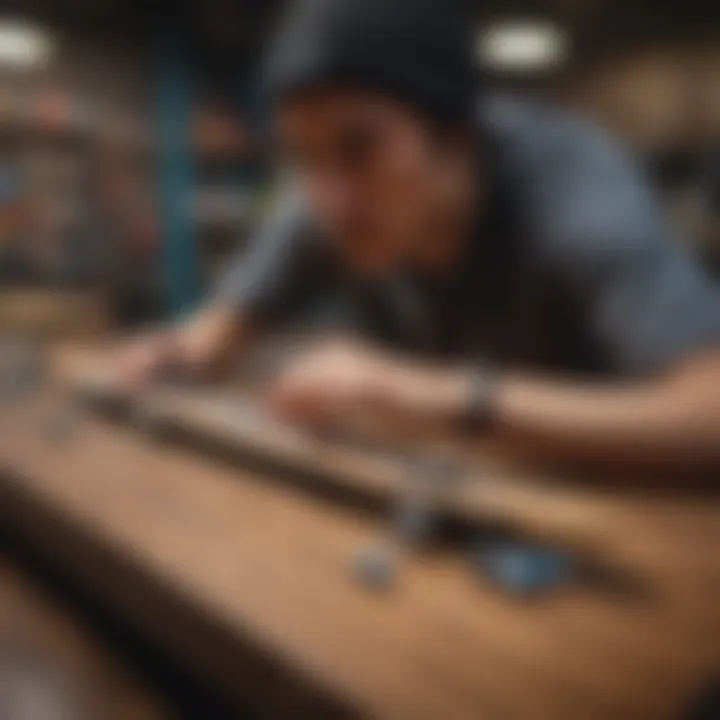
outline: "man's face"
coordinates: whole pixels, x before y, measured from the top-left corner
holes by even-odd
[[[377,275],[399,266],[413,254],[428,235],[428,224],[436,204],[439,167],[439,148],[425,125],[406,108],[381,96],[356,91],[323,91],[286,102],[278,113],[278,128],[285,157],[298,174],[309,199],[316,220],[346,258],[352,269],[362,274]]]

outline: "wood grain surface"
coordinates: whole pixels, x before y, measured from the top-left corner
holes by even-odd
[[[78,420],[74,440],[55,443],[43,430],[48,418],[67,411],[67,398],[42,397],[5,419],[0,437],[0,518],[16,525],[158,642],[175,651],[226,695],[268,717],[477,718],[619,719],[680,717],[681,710],[720,666],[720,571],[716,555],[720,535],[718,502],[693,498],[654,498],[569,488],[496,477],[477,517],[510,519],[519,529],[601,557],[633,582],[612,584],[600,578],[574,584],[536,603],[512,598],[470,574],[465,557],[442,549],[409,558],[395,591],[377,596],[358,585],[351,571],[353,557],[383,532],[382,519],[265,472],[233,467],[211,455],[155,441],[89,414]],[[372,471],[365,478],[383,488],[392,481]],[[365,456],[358,452],[348,464],[359,466]]]

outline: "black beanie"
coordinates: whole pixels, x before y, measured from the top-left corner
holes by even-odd
[[[271,100],[276,103],[295,93],[323,87],[358,87],[382,92],[409,104],[430,118],[448,124],[463,124],[470,118],[478,90],[478,80],[473,59],[470,22],[464,22],[457,0],[297,0],[281,23],[272,46],[266,69],[266,77]]]

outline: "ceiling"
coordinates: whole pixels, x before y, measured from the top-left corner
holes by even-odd
[[[256,53],[278,9],[284,0],[189,0],[166,11],[167,3],[155,3],[139,0],[4,0],[2,14],[17,15],[38,19],[58,27],[67,27],[79,32],[152,41],[174,30],[187,31],[193,45],[203,57],[221,62],[238,62]],[[480,20],[512,16],[540,16],[554,18],[569,28],[577,46],[588,56],[659,40],[688,40],[720,32],[720,12],[713,8],[716,0],[465,0]]]

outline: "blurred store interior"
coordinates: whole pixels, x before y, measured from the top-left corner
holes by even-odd
[[[272,195],[271,155],[266,140],[262,96],[257,79],[259,51],[278,2],[260,1],[192,3],[185,13],[139,3],[73,0],[50,3],[29,0],[5,3],[0,31],[0,204],[3,285],[59,286],[96,292],[108,322],[124,325],[158,320],[198,300],[226,257],[242,244],[250,227]],[[497,85],[550,95],[590,115],[619,135],[644,163],[666,199],[669,211],[707,262],[717,264],[720,124],[719,50],[712,3],[613,1],[502,2],[478,3],[478,58]]]
[[[231,255],[244,247],[249,231],[273,197],[273,154],[258,72],[263,42],[280,5],[279,0],[206,0],[170,5],[130,0],[5,0],[0,8],[0,326],[4,331],[37,332],[64,339],[101,337],[180,316],[197,305]],[[631,149],[654,182],[673,221],[704,263],[720,276],[720,11],[715,3],[696,0],[486,0],[477,4],[477,59],[498,87],[540,95],[594,118]],[[7,553],[6,569],[0,568],[0,706],[4,687],[13,687],[16,715],[0,715],[5,720],[81,717],[41,706],[32,676],[61,677],[104,709],[91,718],[213,717],[201,691],[190,691],[186,679],[140,647],[128,647],[123,629],[98,619],[103,613],[76,614],[77,598],[63,589],[63,582],[32,571],[36,560]],[[36,705],[23,692],[19,677],[30,678]],[[21,659],[29,647],[31,670],[23,671]]]

